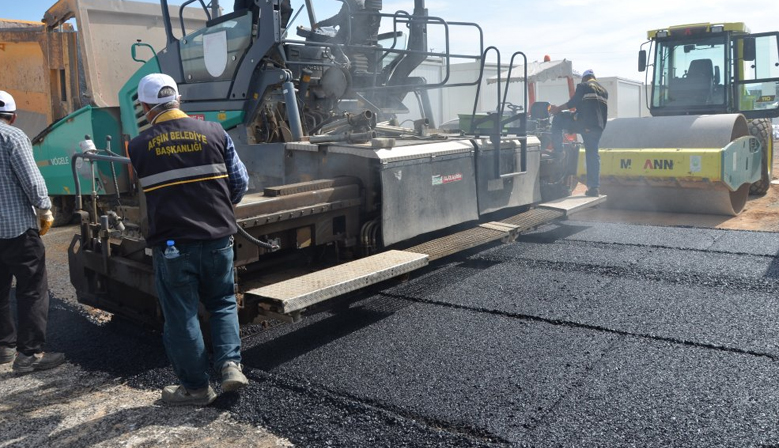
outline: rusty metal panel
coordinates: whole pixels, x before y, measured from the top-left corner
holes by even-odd
[[[76,19],[85,78],[92,97],[93,104],[99,106],[118,106],[118,92],[132,74],[140,68],[140,63],[133,60],[131,56],[131,46],[138,40],[151,45],[157,52],[165,48],[166,38],[159,4],[127,1],[105,0],[62,0],[47,12],[44,20],[48,25],[70,15]],[[203,10],[198,7],[185,8],[185,22],[189,31],[205,27],[206,18]],[[171,18],[175,24],[179,22],[178,6],[170,7]]]
[[[3,67],[2,74],[2,88],[10,93],[17,101],[18,117],[14,124],[30,136],[36,135],[52,121],[49,86],[49,74],[46,64],[44,25],[40,23],[9,21],[0,21],[0,63]]]

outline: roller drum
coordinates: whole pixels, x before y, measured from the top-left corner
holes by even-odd
[[[742,114],[722,114],[721,115],[677,116],[616,119],[609,121],[600,141],[601,156],[609,150],[632,149],[647,149],[648,155],[652,149],[675,149],[724,148],[738,138],[750,135],[747,121]],[[702,178],[700,182],[680,182],[675,186],[662,185],[651,178],[639,179],[620,179],[618,175],[612,176],[601,172],[601,193],[608,195],[607,203],[610,208],[726,215],[736,216],[745,206],[749,193],[749,184],[745,184],[732,191],[720,182],[709,182]]]
[[[748,125],[744,116],[740,114],[721,114],[715,115],[681,116],[669,116],[645,118],[629,118],[615,119],[608,122],[600,141],[600,149],[618,148],[622,149],[629,148],[722,148],[737,138],[750,135]]]

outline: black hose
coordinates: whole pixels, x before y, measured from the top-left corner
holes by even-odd
[[[244,229],[239,225],[237,226],[238,232],[242,236],[254,244],[262,248],[268,249],[272,251],[276,251],[281,248],[277,245],[260,240],[251,235]]]

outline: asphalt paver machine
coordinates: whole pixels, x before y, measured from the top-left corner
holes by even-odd
[[[601,191],[609,195],[609,206],[617,208],[736,215],[744,208],[749,194],[765,194],[771,182],[773,151],[770,118],[779,116],[779,32],[751,33],[743,23],[700,23],[648,31],[649,52],[643,49],[639,52],[639,71],[647,71],[648,84],[647,93],[651,118],[617,118],[609,121],[601,141]],[[580,156],[579,174],[587,171]]]
[[[74,144],[74,136],[103,127],[80,127],[67,117],[46,135],[52,157],[59,148],[70,158],[80,229],[69,247],[70,278],[81,302],[155,327],[163,322],[154,287],[151,253],[144,240],[146,217],[143,197],[130,170],[124,171],[129,192],[111,209],[94,200],[84,206],[83,191],[111,184],[111,176],[90,168],[97,164],[126,165],[125,142],[149,126],[137,100],[136,83],[148,73],[165,72],[177,81],[182,99],[181,108],[192,117],[219,122],[229,132],[250,175],[250,190],[235,210],[239,230],[235,246],[236,279],[242,324],[269,318],[292,320],[328,299],[417,269],[440,257],[490,241],[509,239],[521,231],[564,216],[572,209],[604,200],[582,197],[564,205],[541,206],[541,184],[558,161],[541,155],[539,140],[526,132],[528,117],[522,112],[470,135],[447,135],[434,129],[428,91],[450,87],[474,86],[482,82],[485,53],[496,49],[484,48],[482,31],[476,23],[450,22],[429,15],[424,0],[413,0],[412,11],[382,12],[382,0],[346,1],[337,32],[327,32],[317,26],[314,0],[304,1],[310,25],[291,29],[290,9],[284,0],[255,0],[246,8],[219,17],[217,4],[194,3],[205,25],[192,28],[191,0],[176,8],[161,0],[161,14],[147,25],[164,28],[164,46],[150,53],[146,42],[132,42],[126,51],[142,63],[118,91],[118,106],[90,107],[112,118],[110,135]],[[474,32],[480,51],[469,54],[430,51],[427,42],[428,32],[435,27],[446,37],[462,30]],[[450,63],[457,58],[483,63],[477,79],[464,83],[449,83]],[[429,57],[443,61],[441,83],[429,83],[414,71]],[[396,118],[409,110],[403,101],[410,95],[419,99],[420,117],[409,127],[402,127]],[[504,103],[509,88],[498,85],[499,104]],[[176,141],[171,141],[170,157],[176,157]],[[380,34],[380,23],[390,30]]]

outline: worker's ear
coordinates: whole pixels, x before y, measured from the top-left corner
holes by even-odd
[[[9,124],[13,124],[15,121],[17,117],[17,114],[15,113],[13,113],[10,119]]]

